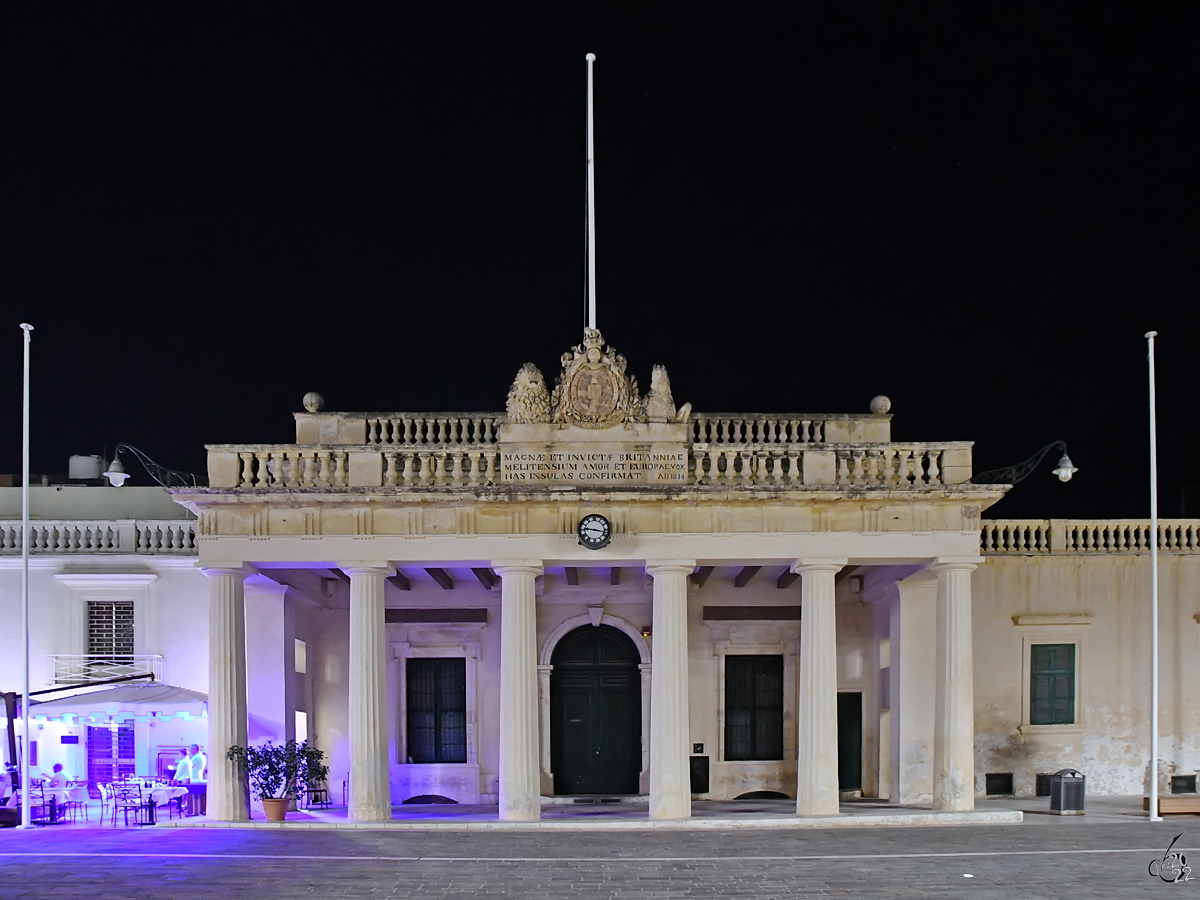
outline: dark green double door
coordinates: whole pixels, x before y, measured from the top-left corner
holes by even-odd
[[[632,641],[615,627],[586,625],[566,635],[558,644],[552,657],[551,692],[551,753],[555,794],[637,794],[641,759],[641,701],[639,655]]]

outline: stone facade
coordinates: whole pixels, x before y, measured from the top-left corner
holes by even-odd
[[[208,745],[293,737],[299,728],[330,754],[334,799],[346,781],[350,815],[362,822],[387,817],[390,804],[428,795],[499,804],[503,819],[536,818],[539,798],[578,791],[564,782],[566,729],[577,726],[603,743],[617,727],[623,746],[603,752],[633,768],[627,791],[648,794],[655,818],[687,817],[692,797],[728,799],[763,790],[792,797],[803,814],[837,814],[839,771],[860,770],[848,790],[906,805],[968,810],[993,775],[1012,774],[1017,793],[1032,794],[1036,775],[1072,765],[1086,772],[1092,793],[1137,793],[1147,776],[1148,536],[1142,523],[1006,522],[980,519],[1006,486],[971,484],[970,443],[893,443],[886,397],[862,415],[700,413],[676,404],[666,369],[655,368],[643,397],[623,357],[588,330],[551,389],[532,364],[520,368],[503,413],[330,413],[309,394],[293,445],[210,446],[208,488],[173,491],[174,500],[197,516],[148,524],[48,508],[35,520],[34,647],[36,659],[79,649],[78,591],[124,590],[140,602],[139,653],[159,654],[165,681],[210,693]],[[1199,527],[1175,521],[1162,530],[1163,791],[1173,774],[1194,774],[1200,762],[1195,698]],[[1071,724],[1031,723],[1031,653],[1043,645],[1073,647]],[[457,680],[446,718],[451,752],[443,762],[422,762],[414,748],[431,661]],[[10,622],[19,599],[13,518],[0,520],[0,601]],[[210,817],[237,819],[247,814],[230,770],[212,766]],[[562,651],[603,633],[622,661],[586,663]],[[588,515],[603,515],[612,530],[606,545],[586,547],[576,529]],[[594,677],[590,713],[569,712],[569,677]],[[15,687],[18,659],[11,629],[0,657],[0,679]],[[757,680],[762,716],[746,705],[744,676]],[[603,707],[605,678],[621,683],[618,706]],[[78,497],[128,497],[115,489],[72,488]],[[144,728],[146,760],[157,745]]]

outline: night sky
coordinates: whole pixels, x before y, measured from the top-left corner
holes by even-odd
[[[0,473],[20,471],[21,321],[33,323],[33,471],[65,473],[68,456],[131,442],[165,466],[204,471],[204,443],[289,442],[303,393],[318,390],[333,410],[500,410],[516,369],[531,359],[553,380],[561,353],[582,336],[586,51],[595,52],[599,326],[647,387],[652,363],[668,365],[676,401],[703,411],[865,412],[874,394],[891,396],[896,440],[975,440],[976,471],[1018,462],[1051,440],[1065,438],[1080,474],[1063,486],[1046,465],[988,514],[995,516],[1143,517],[1148,514],[1146,330],[1158,329],[1161,514],[1179,516],[1183,488],[1200,483],[1195,405],[1200,191],[1198,4],[730,4],[598,3],[352,4],[8,3],[0,25]],[[135,484],[149,481],[130,459]]]

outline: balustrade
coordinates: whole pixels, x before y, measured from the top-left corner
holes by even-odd
[[[498,424],[503,421],[503,413],[416,414],[395,413],[366,416],[366,442],[368,446],[441,447],[490,445],[496,442]]]
[[[775,445],[821,443],[825,441],[825,419],[801,415],[783,415],[715,413],[694,415],[690,423],[693,442],[700,444],[742,444]]]
[[[37,554],[143,553],[150,554],[179,554],[188,555],[196,553],[197,523],[193,520],[35,520],[30,522],[30,552]],[[6,520],[0,523],[0,553],[20,553],[22,529],[19,521]]]
[[[989,520],[984,522],[981,531],[981,549],[990,554],[1083,554],[1148,552],[1151,546],[1151,529],[1149,520],[1055,520]],[[1163,552],[1200,552],[1200,520],[1188,519],[1160,520],[1158,530],[1158,549]]]

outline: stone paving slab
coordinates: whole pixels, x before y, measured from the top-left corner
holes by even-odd
[[[0,832],[0,900],[67,897],[124,898],[212,898],[267,900],[290,897],[511,898],[712,898],[756,900],[834,896],[888,900],[904,898],[1104,898],[1200,896],[1200,882],[1170,885],[1148,875],[1147,866],[1187,824],[1195,829],[1175,846],[1192,855],[1200,843],[1200,818],[1187,823],[1135,821],[1084,825],[1081,819],[1058,820],[1059,827],[1005,826],[905,828],[658,832],[654,833],[516,832],[453,833],[335,830],[331,831],[83,828]]]

